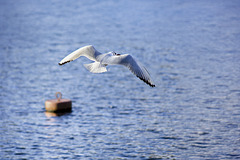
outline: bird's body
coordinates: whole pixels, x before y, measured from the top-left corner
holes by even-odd
[[[121,55],[114,52],[110,52],[106,53],[103,54],[99,52],[91,45],[90,45],[78,49],[67,56],[62,60],[59,62],[59,66],[74,60],[80,57],[80,56],[84,56],[93,61],[95,63],[85,64],[84,65],[90,72],[95,73],[100,73],[105,72],[107,71],[106,66],[109,65],[122,65],[130,69],[130,71],[134,74],[140,79],[152,87],[156,87],[155,86],[151,80],[148,72],[145,67],[143,67],[138,63],[134,60],[132,56],[128,54]]]

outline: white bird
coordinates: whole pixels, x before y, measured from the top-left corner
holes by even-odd
[[[78,49],[67,56],[59,62],[59,66],[74,60],[80,57],[80,56],[84,56],[93,61],[94,61],[94,63],[86,64],[84,64],[87,70],[88,70],[93,73],[100,73],[105,72],[107,71],[106,66],[109,65],[122,65],[128,68],[134,74],[140,79],[152,87],[156,87],[155,86],[151,80],[149,73],[146,69],[146,68],[140,65],[131,55],[127,54],[121,55],[114,52],[110,52],[103,54],[99,52],[91,45],[90,45]]]

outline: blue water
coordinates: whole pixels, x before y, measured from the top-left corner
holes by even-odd
[[[44,1],[8,0],[0,2],[0,137],[0,159],[173,159],[240,159],[240,26],[240,1],[209,1],[205,0],[197,1],[169,0],[131,1],[74,1]],[[135,77],[127,68],[115,66],[109,68],[109,72],[101,74],[93,74],[84,69],[83,64],[91,62],[84,57],[63,66],[58,66],[58,62],[68,54],[78,48],[90,44],[94,45],[96,49],[102,52],[114,51],[121,54],[128,53],[140,61],[149,71],[157,87],[152,88]],[[59,91],[63,93],[63,97],[73,100],[73,112],[59,116],[45,112],[44,105],[45,100],[55,98],[54,94]]]

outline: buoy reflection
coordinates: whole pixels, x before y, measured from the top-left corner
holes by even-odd
[[[65,115],[70,113],[72,112],[45,112],[46,117],[50,118],[51,117],[57,117]]]

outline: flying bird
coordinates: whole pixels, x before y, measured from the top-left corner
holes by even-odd
[[[135,75],[144,82],[152,87],[156,87],[155,86],[150,77],[150,75],[146,68],[140,65],[131,55],[127,54],[118,54],[112,51],[104,54],[97,51],[92,45],[87,45],[89,46],[82,47],[71,53],[60,61],[59,64],[60,65],[70,62],[80,57],[80,56],[84,56],[93,61],[95,62],[88,64],[84,64],[85,68],[91,72],[94,73],[100,73],[105,72],[107,71],[106,67],[109,65],[122,65],[126,67]]]

